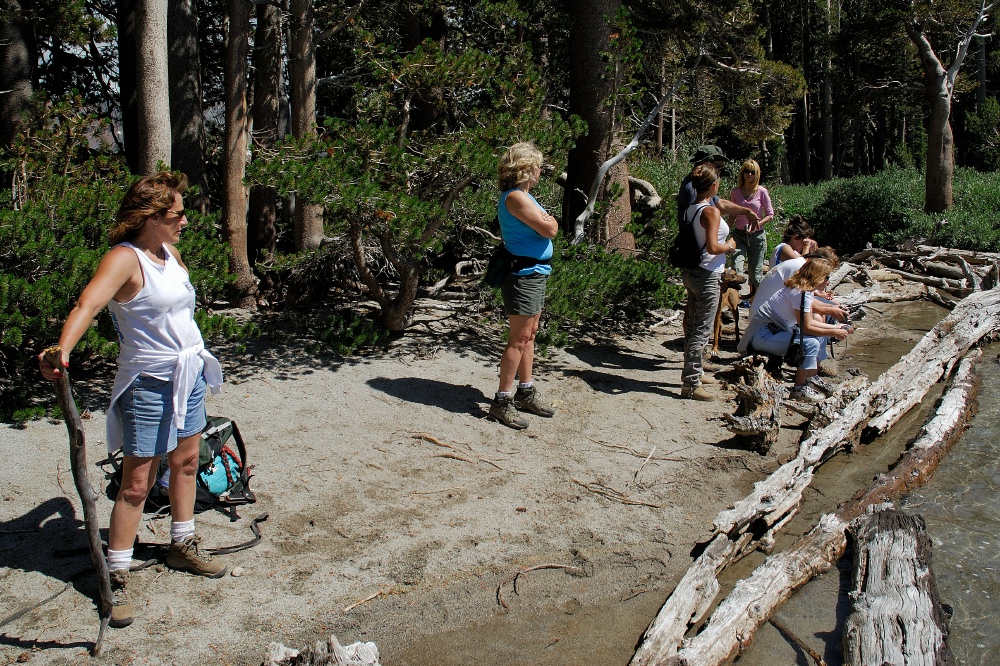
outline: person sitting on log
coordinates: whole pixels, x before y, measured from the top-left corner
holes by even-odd
[[[171,543],[165,559],[167,567],[211,578],[224,577],[228,567],[199,548],[200,537],[195,535],[194,509],[201,434],[206,424],[205,386],[218,394],[223,380],[220,363],[205,348],[201,333],[193,317],[197,297],[176,245],[187,222],[182,196],[188,181],[183,174],[163,172],[137,180],[123,196],[118,212],[116,225],[109,234],[111,245],[65,322],[59,340],[62,367],[53,367],[43,351],[38,358],[43,377],[56,381],[69,366],[70,354],[102,309],[109,307],[120,345],[118,366],[106,423],[109,454],[123,448],[123,480],[111,513],[107,557],[112,596],[110,626],[120,628],[133,623],[133,605],[128,595],[133,548],[146,500],[162,455],[167,457],[170,474]]]
[[[769,268],[773,268],[783,262],[815,251],[818,243],[813,239],[814,231],[801,215],[795,215],[785,228],[782,241],[776,246],[771,258]]]
[[[824,398],[821,394],[807,385],[809,378],[817,374],[819,362],[826,358],[826,342],[829,336],[842,341],[853,329],[847,324],[829,323],[822,317],[814,317],[814,308],[818,303],[814,293],[825,288],[835,265],[824,259],[809,259],[798,271],[784,282],[783,287],[759,304],[738,347],[740,351],[752,353],[759,352],[784,357],[793,343],[800,344],[794,384],[789,398],[809,402],[819,402]]]

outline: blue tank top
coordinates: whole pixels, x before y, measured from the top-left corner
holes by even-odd
[[[551,240],[543,236],[509,212],[506,206],[506,196],[517,188],[513,188],[502,193],[498,203],[498,213],[503,241],[508,251],[517,256],[538,258],[542,260],[550,259],[553,253],[553,245]],[[545,264],[532,265],[516,272],[517,275],[528,275],[534,273],[546,275],[551,274],[551,265]],[[526,193],[542,212],[546,211],[530,193]]]

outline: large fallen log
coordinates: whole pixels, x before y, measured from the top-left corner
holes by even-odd
[[[852,610],[845,622],[843,645],[845,666],[865,666],[869,664],[905,664],[909,666],[945,666],[954,662],[947,644],[948,616],[942,607],[931,567],[931,546],[922,517],[908,515],[888,504],[869,506],[864,514],[852,522],[849,528],[854,540],[853,588],[850,595]]]
[[[631,662],[632,666],[656,664],[674,655],[681,639],[711,605],[718,590],[718,582],[708,583],[724,568],[761,544],[769,546],[775,533],[797,513],[805,489],[810,485],[816,468],[839,451],[855,447],[873,416],[890,409],[896,411],[896,403],[915,404],[944,373],[950,370],[956,358],[989,332],[1000,329],[1000,289],[971,295],[921,340],[913,350],[858,395],[830,425],[803,440],[796,458],[784,464],[765,480],[757,483],[749,496],[718,515],[713,524],[713,535],[697,546],[693,554],[696,559],[652,622]],[[888,422],[893,424],[902,412]]]
[[[976,350],[963,359],[944,394],[934,418],[926,424],[921,433],[888,473],[877,478],[873,484],[842,505],[835,513],[824,515],[813,529],[785,551],[771,556],[747,578],[738,582],[731,593],[718,607],[699,635],[685,641],[682,649],[659,661],[644,662],[651,664],[718,665],[749,646],[760,626],[791,596],[792,592],[813,577],[828,570],[846,549],[846,528],[870,505],[885,502],[902,495],[925,482],[966,426],[978,384],[973,368],[981,356],[981,351]]]
[[[938,277],[925,276],[902,270],[895,268],[888,268],[889,271],[900,276],[912,281],[918,282],[941,289],[944,289],[959,295],[963,295],[975,290],[975,286],[969,285],[966,279],[957,280]]]

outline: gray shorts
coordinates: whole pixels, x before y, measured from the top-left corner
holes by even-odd
[[[501,288],[506,316],[517,315],[532,316],[541,312],[544,304],[548,275],[537,273],[533,273],[523,276],[512,274],[507,276]]]

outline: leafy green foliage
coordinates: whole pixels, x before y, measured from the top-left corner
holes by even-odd
[[[979,113],[966,113],[966,129],[969,141],[972,146],[971,152],[977,167],[984,171],[1000,171],[1000,101],[995,97],[987,97]]]
[[[108,131],[107,121],[78,111],[83,106],[77,97],[38,107],[28,132],[0,157],[0,171],[16,174],[15,189],[1,192],[0,216],[0,419],[11,418],[16,410],[23,416],[34,411],[23,411],[42,389],[47,389],[39,379],[35,355],[58,339],[62,324],[108,248],[107,231],[113,223],[120,198],[132,179],[120,158],[90,147],[89,140]],[[217,237],[214,218],[193,215],[179,245],[203,304],[220,299],[227,268],[226,248]],[[116,335],[106,310],[99,314],[74,351],[74,366],[115,356],[118,348]],[[227,329],[217,319],[211,329]]]
[[[325,350],[342,355],[351,355],[360,350],[373,348],[387,341],[392,333],[377,322],[350,309],[342,309],[326,317],[313,332],[311,336],[318,344],[312,346],[314,351]]]
[[[610,333],[620,333],[628,330],[631,324],[644,320],[651,309],[675,307],[683,298],[683,288],[678,284],[669,282],[662,265],[652,262],[623,257],[618,254],[608,253],[598,246],[575,246],[567,248],[558,241],[553,260],[553,272],[547,286],[546,301],[538,336],[541,344],[566,345],[571,336],[585,329],[598,329]]]

